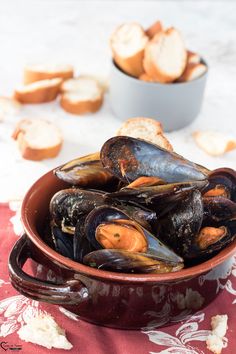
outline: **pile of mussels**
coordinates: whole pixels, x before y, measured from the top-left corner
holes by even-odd
[[[72,185],[71,188],[61,190],[54,195],[50,203],[50,223],[52,242],[57,252],[78,262],[104,270],[128,273],[161,273],[177,271],[187,266],[201,262],[210,257],[235,239],[236,231],[236,171],[226,168],[211,171],[185,159],[179,155],[142,140],[129,137],[120,136],[109,139],[103,146],[100,152],[71,161],[55,170],[55,176]]]

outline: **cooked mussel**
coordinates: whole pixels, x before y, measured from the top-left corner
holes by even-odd
[[[180,257],[168,247],[157,239],[157,238],[131,218],[123,211],[117,208],[109,206],[102,206],[92,211],[86,218],[85,223],[84,231],[87,238],[94,248],[96,250],[103,248],[112,248],[145,253],[154,255],[164,260],[176,262],[178,263],[183,261],[181,257]]]
[[[203,195],[207,197],[211,197],[220,196],[228,198],[236,202],[236,173],[233,169],[227,168],[220,168],[210,172],[208,178],[209,184],[205,187],[203,191]]]
[[[208,182],[205,180],[201,181],[197,181],[167,184],[160,185],[147,187],[123,188],[119,191],[111,193],[107,193],[104,198],[109,201],[112,199],[115,199],[127,202],[127,201],[136,203],[147,206],[147,207],[155,210],[156,212],[163,211],[163,210],[167,204],[169,208],[172,207],[174,202],[181,200],[190,192],[195,189],[199,189],[200,190],[206,186]]]
[[[233,219],[236,219],[236,203],[225,197],[219,196],[215,197],[203,197],[204,211],[204,223],[211,223],[215,221],[216,222]]]
[[[76,225],[78,221],[82,216],[87,214],[96,207],[104,204],[103,193],[100,191],[94,191],[71,188],[68,188],[70,189],[65,189],[58,192],[53,196],[50,202],[50,215],[55,224],[62,229],[62,231],[69,233],[74,234],[74,230]]]
[[[99,269],[108,270],[116,272],[135,273],[163,273],[174,272],[183,268],[183,263],[177,263],[168,261],[164,261],[153,255],[149,255],[140,253],[135,253],[127,251],[122,250],[110,249],[104,249],[100,250],[94,251],[88,254],[84,257],[83,262],[85,264]]]
[[[143,140],[130,137],[121,136],[117,136],[106,141],[101,150],[100,156],[103,166],[110,171],[113,175],[126,182],[130,182],[135,180],[140,177],[146,176],[157,177],[164,180],[169,183],[180,182],[186,182],[198,180],[205,180],[210,172],[205,168],[185,159],[181,156],[173,152],[171,152],[160,147]]]
[[[106,169],[102,165],[100,159],[100,153],[95,153],[79,158],[75,159],[65,164],[54,170],[55,175],[60,179],[68,183],[82,187],[94,188],[97,187],[104,186],[116,180],[116,178]]]

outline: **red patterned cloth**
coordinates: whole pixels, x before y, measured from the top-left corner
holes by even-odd
[[[29,317],[41,312],[46,312],[52,315],[60,326],[66,330],[67,337],[74,347],[68,353],[91,354],[139,354],[160,353],[185,354],[210,353],[206,347],[205,339],[209,333],[211,317],[217,314],[227,314],[229,318],[228,323],[228,329],[224,343],[222,354],[231,354],[236,353],[236,337],[235,333],[236,323],[236,256],[234,261],[232,274],[225,285],[218,284],[219,289],[224,287],[224,289],[210,306],[192,316],[186,316],[186,320],[167,327],[163,327],[148,331],[144,330],[137,331],[119,330],[96,326],[82,321],[76,316],[64,311],[61,307],[30,300],[19,294],[12,287],[9,281],[7,266],[8,255],[20,232],[18,213],[10,210],[8,205],[0,203],[0,354],[18,346],[22,348],[18,353],[65,353],[65,350],[53,349],[49,350],[43,347],[21,341],[16,333]]]

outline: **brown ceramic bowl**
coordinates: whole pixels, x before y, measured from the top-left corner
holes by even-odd
[[[22,220],[26,234],[19,239],[12,250],[9,260],[9,269],[12,285],[22,294],[30,298],[55,304],[59,304],[78,315],[84,320],[101,325],[126,329],[151,328],[182,320],[185,316],[207,305],[215,298],[226,282],[231,270],[232,256],[236,250],[236,242],[232,243],[211,259],[199,265],[184,269],[175,273],[161,274],[143,274],[139,275],[116,273],[95,269],[73,261],[57,253],[44,242],[42,229],[49,212],[49,202],[54,193],[69,186],[55,177],[51,171],[39,179],[29,190],[24,199],[22,207]],[[58,282],[43,281],[27,274],[21,269],[28,258],[32,258],[57,275]]]

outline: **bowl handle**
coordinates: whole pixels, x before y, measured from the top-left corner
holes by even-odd
[[[62,284],[55,284],[50,281],[39,280],[25,273],[22,268],[27,259],[32,257],[28,241],[29,239],[25,233],[15,244],[11,252],[9,259],[9,271],[11,282],[14,288],[22,294],[35,300],[47,302],[55,304],[62,304],[67,305],[78,304],[87,300],[88,300],[88,290],[84,284],[80,281],[75,279],[67,280]]]

